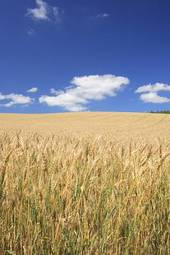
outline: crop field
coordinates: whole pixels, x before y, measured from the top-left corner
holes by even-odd
[[[162,114],[128,113],[106,113],[75,113],[34,115],[0,114],[0,254],[5,255],[116,255],[153,255],[170,255],[170,120],[170,115]]]

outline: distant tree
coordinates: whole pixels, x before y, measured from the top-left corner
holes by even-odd
[[[170,114],[170,110],[166,110],[156,111],[152,111],[151,109],[150,113],[158,113],[162,114],[160,113],[165,114]]]

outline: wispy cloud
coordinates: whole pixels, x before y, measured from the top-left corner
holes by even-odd
[[[146,103],[155,103],[157,104],[168,103],[170,102],[170,98],[166,98],[168,97],[158,95],[158,92],[165,91],[163,92],[170,91],[170,85],[163,83],[156,82],[158,83],[145,85],[139,87],[136,91],[136,93],[140,93],[141,94],[140,97],[141,100]]]
[[[35,0],[36,6],[35,8],[28,8],[27,11],[27,15],[35,20],[40,21],[48,21],[52,20],[59,21],[60,19],[60,14],[59,7],[50,5],[46,2],[42,0]]]
[[[27,34],[30,36],[32,36],[36,34],[35,30],[31,28],[29,30],[28,28]]]
[[[96,15],[96,18],[103,19],[107,18],[111,15],[108,13],[99,13],[100,14]]]
[[[97,101],[102,100],[109,96],[113,97],[116,96],[118,91],[126,85],[129,84],[129,79],[125,77],[110,75],[94,75],[78,77],[74,77],[71,82],[72,86],[71,87],[67,87],[64,91],[60,91],[52,89],[51,92],[55,95],[51,96],[45,95],[40,97],[39,100],[40,103],[45,103],[50,106],[59,106],[64,108],[69,111],[83,111],[88,109],[86,105],[92,101]]]
[[[33,99],[27,96],[25,96],[21,94],[15,94],[13,93],[5,95],[1,93],[0,94],[0,101],[2,101],[2,104],[1,102],[0,106],[7,107],[11,107],[15,105],[28,105],[32,103]]]
[[[39,90],[38,89],[37,87],[35,87],[28,89],[27,92],[30,93],[35,93]]]

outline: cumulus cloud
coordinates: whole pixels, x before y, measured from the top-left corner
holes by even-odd
[[[59,7],[55,6],[54,7],[50,5],[46,2],[42,0],[35,0],[36,6],[35,8],[28,8],[27,11],[27,15],[35,20],[44,21],[48,21],[52,19],[59,20],[60,18]]]
[[[26,91],[29,93],[35,93],[39,90],[38,89],[37,87],[34,87]]]
[[[158,104],[166,103],[170,102],[170,98],[165,97],[161,96],[160,96],[155,92],[148,92],[150,93],[145,93],[141,95],[140,94],[140,99],[145,102],[148,103],[160,103]]]
[[[40,103],[45,103],[50,106],[59,106],[64,108],[69,111],[82,111],[87,110],[87,104],[91,101],[97,101],[102,100],[109,96],[115,97],[118,91],[126,85],[129,84],[129,79],[125,77],[110,75],[93,75],[78,77],[74,77],[71,82],[71,86],[66,88],[64,91],[59,90],[51,89],[52,96],[45,95],[40,97],[39,100]]]
[[[51,94],[58,95],[63,93],[63,91],[61,90],[57,90],[53,88],[51,88],[50,91]]]
[[[158,83],[146,85],[139,87],[136,91],[136,93],[140,93],[151,92],[168,91],[170,91],[170,85],[162,83],[156,82]]]
[[[140,97],[141,100],[146,103],[157,103],[161,104],[164,103],[168,103],[170,102],[170,98],[164,97],[165,96],[160,96],[159,97],[158,92],[165,91],[170,91],[170,85],[162,83],[156,82],[158,83],[152,84],[144,85],[140,87],[136,90],[136,93],[140,93],[141,94]]]
[[[15,105],[27,105],[32,103],[32,99],[29,97],[25,96],[21,94],[15,94],[13,93],[5,95],[1,93],[0,94],[0,101],[5,102],[1,104],[0,105],[0,106],[7,107],[11,107]]]

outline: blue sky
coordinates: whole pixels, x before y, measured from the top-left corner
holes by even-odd
[[[0,19],[0,112],[12,112],[35,113],[74,111],[143,111],[170,109],[170,4],[169,0],[145,0],[141,1],[131,0],[54,0],[26,0],[22,1],[0,0],[0,7],[1,12]]]

